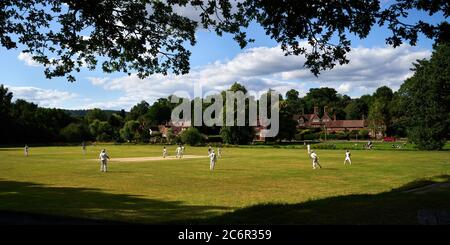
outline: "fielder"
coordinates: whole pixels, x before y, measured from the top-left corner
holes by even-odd
[[[208,155],[211,154],[212,150],[213,151],[211,146],[209,146],[208,151]]]
[[[185,148],[183,144],[180,149],[180,158],[182,158],[183,157]]]
[[[163,158],[166,158],[167,154],[167,150],[165,146],[164,145],[163,152]]]
[[[344,166],[347,162],[348,161],[351,166],[351,157],[350,159],[351,154],[349,150],[346,150],[344,164]]]
[[[216,156],[213,149],[212,151],[211,149],[211,153],[209,154],[210,162],[210,171],[213,171],[215,167],[216,160],[217,160]]]
[[[107,154],[105,149],[103,149],[100,154],[99,156],[101,163],[101,167],[100,171],[103,172],[107,172],[107,161],[110,159],[108,155]]]
[[[221,147],[219,146],[217,150],[217,157],[220,158],[221,158]]]
[[[25,145],[24,149],[24,153],[27,158],[29,154],[29,149],[28,145]]]
[[[308,154],[311,154],[311,148],[309,144],[307,146],[307,150]]]
[[[318,159],[319,159],[318,155],[316,154],[314,150],[313,150],[310,156],[312,159],[313,170],[314,169],[318,168],[316,167],[322,168],[320,164],[319,163]]]
[[[179,145],[176,149],[176,158],[181,158],[181,148]]]

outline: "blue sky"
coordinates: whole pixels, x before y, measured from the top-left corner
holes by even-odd
[[[407,77],[411,76],[411,63],[418,59],[430,57],[433,42],[421,36],[417,46],[413,47],[405,45],[395,49],[385,45],[385,39],[388,34],[386,28],[375,27],[365,40],[352,37],[352,50],[349,56],[350,64],[325,72],[317,79],[308,70],[303,68],[304,59],[300,57],[285,57],[276,43],[265,35],[264,30],[255,23],[248,28],[248,36],[257,39],[242,51],[229,34],[219,37],[209,31],[201,29],[197,31],[197,45],[191,48],[191,73],[182,76],[168,75],[169,76],[154,75],[142,80],[133,75],[129,76],[123,73],[105,74],[99,69],[92,71],[84,70],[74,74],[78,80],[72,84],[63,78],[46,79],[43,72],[44,68],[31,60],[29,56],[22,54],[20,50],[7,50],[0,47],[0,84],[6,85],[14,94],[15,99],[22,98],[45,107],[54,107],[72,109],[87,109],[96,107],[104,109],[129,109],[142,99],[151,103],[159,97],[166,97],[171,94],[185,92],[192,96],[195,84],[202,84],[203,94],[227,88],[236,81],[243,83],[249,90],[260,92],[272,88],[284,93],[290,89],[297,89],[303,95],[311,88],[326,86],[335,88],[339,92],[355,97],[372,92],[379,86],[386,85],[396,90]],[[438,23],[443,20],[442,16],[430,17],[424,13],[414,12],[410,16],[409,21],[424,20]]]

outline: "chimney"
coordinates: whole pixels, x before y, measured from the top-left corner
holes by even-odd
[[[324,115],[326,115],[328,110],[328,106],[324,106]]]
[[[316,106],[314,106],[314,114],[317,115],[318,115],[318,107]]]
[[[336,113],[334,113],[333,118],[334,121],[336,121]]]

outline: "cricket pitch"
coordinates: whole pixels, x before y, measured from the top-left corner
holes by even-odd
[[[166,158],[160,157],[142,157],[122,158],[112,158],[108,161],[111,162],[137,162],[152,161],[171,160],[177,160],[180,158],[176,158],[176,156],[167,156]],[[180,159],[190,159],[207,158],[209,156],[193,155],[182,155],[184,156]],[[98,159],[90,159],[93,160],[98,161]]]

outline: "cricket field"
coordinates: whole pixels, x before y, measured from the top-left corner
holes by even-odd
[[[69,217],[112,222],[163,224],[372,224],[418,224],[417,214],[422,210],[450,210],[450,150],[430,152],[410,150],[352,150],[352,165],[344,165],[345,150],[316,149],[323,169],[313,170],[310,159],[304,147],[225,147],[214,171],[210,171],[206,147],[186,147],[185,159],[161,159],[162,145],[108,145],[87,146],[87,153],[83,155],[81,146],[47,147],[30,147],[30,155],[25,158],[23,148],[0,148],[0,212],[5,213],[12,212]],[[108,165],[109,172],[101,173],[98,158],[101,148],[106,148],[111,160]],[[169,157],[175,156],[175,146],[168,146]]]

